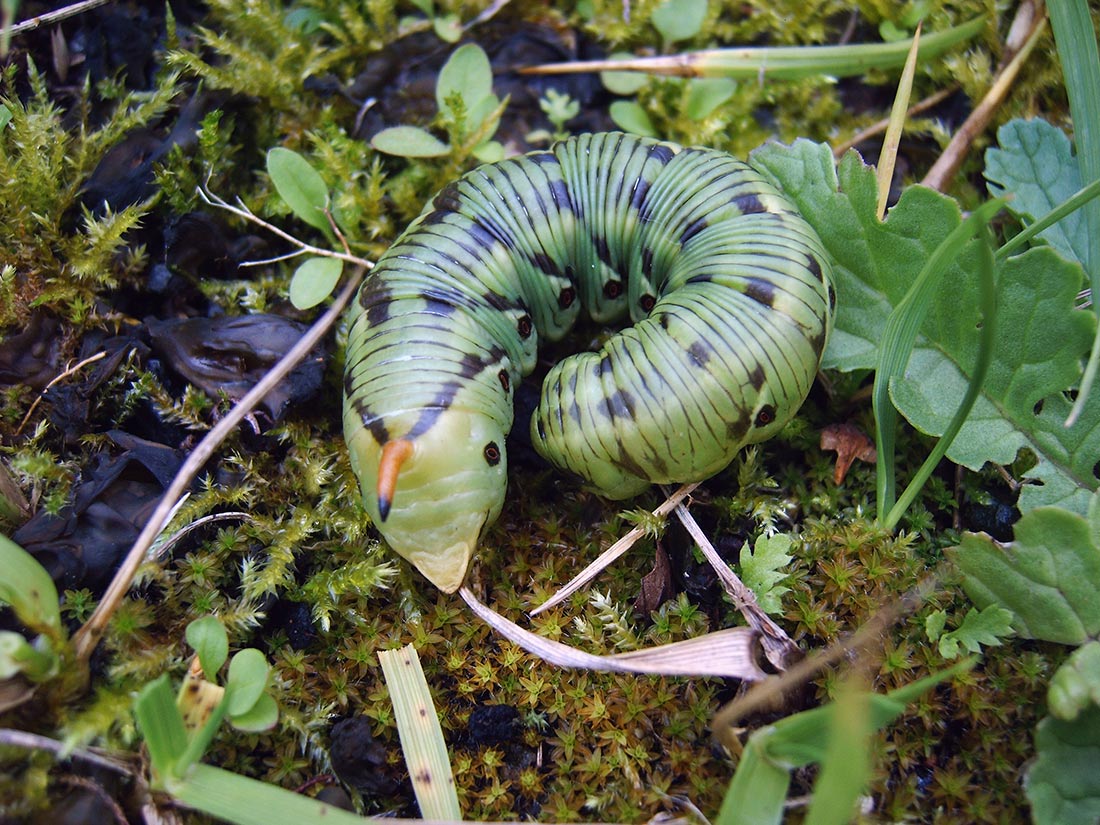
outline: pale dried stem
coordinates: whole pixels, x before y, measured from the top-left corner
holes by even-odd
[[[15,431],[15,435],[19,435],[29,420],[35,410],[47,391],[56,384],[75,373],[84,367],[105,357],[107,352],[100,352],[82,360],[73,366],[66,369],[60,374],[50,381],[31,405],[26,414]]]
[[[1040,38],[1046,26],[1045,8],[1038,14],[1031,3],[1023,3],[1017,15],[1034,15],[1029,34],[1023,45],[1001,70],[991,87],[978,105],[958,130],[946,148],[921,183],[942,192],[953,179],[969,152],[976,138],[986,130],[996,111],[1010,91],[1023,65]]]
[[[613,544],[568,583],[542,604],[530,611],[529,615],[534,616],[557,605],[587,584],[634,545],[646,532],[643,528],[635,527]],[[663,518],[672,512],[699,484],[694,483],[684,485],[669,496],[663,504],[653,511],[653,515]]]

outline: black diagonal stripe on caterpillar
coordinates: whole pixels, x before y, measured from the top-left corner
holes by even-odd
[[[834,302],[828,257],[818,237],[786,198],[749,165],[723,153],[609,132],[570,138],[545,151],[481,166],[444,188],[379,261],[350,310],[344,393],[344,433],[367,510],[387,542],[443,591],[458,589],[483,532],[500,514],[506,491],[505,439],[513,423],[512,396],[516,382],[534,369],[538,341],[562,339],[583,311],[600,323],[628,316],[634,324],[611,337],[598,352],[582,352],[556,364],[544,381],[541,402],[530,423],[535,448],[553,464],[584,477],[608,498],[626,498],[652,484],[700,481],[725,468],[742,447],[771,436],[795,414],[809,391],[829,334]]]

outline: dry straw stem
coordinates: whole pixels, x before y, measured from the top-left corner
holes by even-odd
[[[368,266],[368,262],[358,261],[358,266],[332,305],[285,355],[207,434],[192,451],[165,492],[152,515],[122,564],[93,614],[74,636],[74,646],[79,661],[86,662],[101,638],[111,617],[121,602],[154,541],[167,524],[176,501],[184,494],[194,478],[222,443],[275,386],[301,362],[335,323],[354,294]]]
[[[1005,58],[1011,57],[1002,67],[995,81],[982,100],[958,130],[944,151],[924,178],[921,184],[943,192],[959,170],[975,139],[987,129],[995,112],[1010,91],[1025,61],[1038,42],[1046,26],[1047,20],[1045,7],[1039,6],[1032,2],[1025,2],[1019,8],[1006,43]],[[1021,47],[1016,45],[1022,31],[1027,31]]]
[[[457,591],[474,613],[498,633],[524,649],[553,665],[599,671],[639,673],[673,676],[708,676],[757,681],[768,675],[759,666],[760,634],[751,627],[729,628],[682,641],[614,655],[596,655],[577,650],[567,645],[544,638],[515,624],[479,601],[466,586]]]
[[[34,411],[48,390],[55,385],[66,378],[74,374],[84,367],[105,357],[107,353],[103,351],[94,354],[82,360],[73,366],[66,369],[56,377],[52,379],[33,402],[15,432],[15,435],[19,435],[29,420]]]
[[[634,545],[646,532],[642,527],[635,527],[613,544],[550,598],[542,604],[530,611],[530,615],[534,616],[559,604],[588,583]],[[655,516],[663,518],[670,514],[685,498],[699,486],[699,482],[684,485],[667,497],[665,502],[651,513]]]

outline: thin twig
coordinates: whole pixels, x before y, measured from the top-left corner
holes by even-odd
[[[273,388],[301,362],[335,323],[356,290],[367,268],[362,261],[331,306],[272,369],[213,427],[192,451],[165,492],[152,515],[122,564],[93,614],[74,636],[74,648],[79,661],[86,662],[103,635],[110,619],[128,590],[150,546],[166,525],[176,500],[185,493],[191,482],[220,445]]]
[[[66,369],[60,374],[50,381],[38,396],[34,400],[23,419],[15,431],[15,435],[19,435],[42,399],[47,391],[56,384],[75,373],[84,367],[105,357],[107,355],[106,351],[97,353],[82,360],[73,366]]]
[[[976,138],[987,128],[998,108],[1011,89],[1022,66],[1038,42],[1046,26],[1047,19],[1045,9],[1035,15],[1028,38],[1022,47],[1003,68],[990,89],[961,126],[921,183],[942,192],[958,171]],[[1030,4],[1024,3],[1017,14],[1035,14],[1034,8]]]
[[[749,624],[761,634],[761,644],[769,661],[778,669],[786,669],[791,662],[802,657],[802,652],[779,625],[774,622],[760,607],[752,590],[745,585],[721,557],[694,518],[682,503],[675,507],[675,514],[699,547],[717,575],[724,589],[730,596],[735,606]]]
[[[14,36],[29,31],[33,30],[45,25],[49,25],[91,10],[106,3],[110,0],[82,0],[82,1],[23,21],[11,27],[10,34]]]
[[[886,130],[890,122],[890,118],[883,118],[833,148],[834,157],[840,159],[843,154],[857,145],[882,133]],[[953,85],[934,93],[912,105],[906,112],[906,117],[910,118],[937,105],[959,89],[958,85]]]
[[[642,527],[635,527],[619,539],[544,603],[530,611],[529,615],[534,616],[560,603],[589,582],[636,543],[646,532]],[[666,501],[653,511],[653,515],[663,518],[673,511],[699,484],[694,483],[684,485],[667,497]]]
[[[136,773],[135,766],[129,763],[124,755],[113,755],[102,751],[82,748],[71,749],[65,743],[40,735],[16,729],[0,729],[0,744],[30,750],[48,751],[60,760],[77,759],[120,773],[132,775]]]
[[[305,252],[322,257],[330,257],[361,266],[369,267],[370,263],[363,258],[347,253],[338,252],[309,244],[299,239],[287,232],[255,215],[240,199],[237,206],[233,205],[199,185],[195,190],[200,198],[209,205],[220,208],[261,227]]]

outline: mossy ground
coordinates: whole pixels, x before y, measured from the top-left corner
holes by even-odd
[[[336,718],[363,714],[386,752],[385,774],[402,781],[404,768],[376,652],[411,642],[418,650],[450,744],[463,811],[471,819],[643,821],[685,797],[709,815],[716,811],[737,759],[715,746],[709,720],[738,687],[715,680],[626,676],[554,669],[495,636],[453,597],[439,593],[378,544],[362,511],[339,431],[340,334],[321,401],[258,436],[240,433],[222,448],[217,467],[176,517],[179,525],[221,510],[244,510],[249,518],[196,530],[141,574],[93,663],[92,690],[75,696],[43,688],[31,703],[2,717],[3,726],[132,751],[141,745],[129,709],[134,690],[164,671],[181,675],[189,656],[182,634],[188,621],[213,612],[225,621],[233,646],[258,645],[274,663],[281,722],[269,734],[244,736],[225,728],[208,758],[226,768],[294,789],[329,771],[329,732]],[[16,109],[0,189],[0,227],[6,227],[0,286],[9,331],[29,307],[44,306],[62,320],[66,358],[91,334],[124,330],[136,314],[112,303],[121,293],[143,294],[152,253],[133,231],[200,208],[194,188],[200,181],[300,233],[262,174],[265,149],[282,144],[303,152],[322,170],[348,223],[351,248],[367,258],[378,255],[435,190],[462,170],[458,159],[408,162],[376,155],[354,132],[359,102],[345,93],[365,64],[418,25],[398,20],[413,10],[380,0],[351,5],[319,0],[299,5],[321,23],[308,31],[289,22],[282,3],[214,0],[197,28],[166,30],[167,59],[154,92],[127,98],[116,76],[80,91],[81,104],[55,103],[56,90],[24,63],[6,73],[8,105]],[[882,638],[873,687],[886,691],[946,666],[924,631],[924,616],[944,608],[956,624],[969,606],[940,561],[967,512],[1003,484],[994,472],[957,479],[953,467],[943,466],[896,536],[873,526],[874,469],[857,463],[841,488],[832,481],[832,456],[816,446],[821,426],[852,418],[870,432],[869,403],[859,400],[859,376],[836,377],[832,395],[819,391],[786,433],[760,449],[741,487],[738,464],[707,485],[694,508],[710,533],[733,548],[760,529],[754,510],[798,537],[780,621],[807,651],[829,645],[934,575],[934,593]],[[1011,641],[985,651],[977,668],[922,698],[876,744],[875,811],[886,821],[1009,822],[1024,818],[1021,772],[1059,650]],[[486,540],[471,582],[485,600],[516,620],[628,527],[616,508],[522,458],[514,469],[506,511]],[[745,154],[768,137],[835,140],[884,115],[893,92],[888,77],[862,82],[741,83],[730,100],[701,122],[682,115],[683,82],[653,80],[637,96],[664,137]],[[61,510],[77,470],[106,445],[102,433],[152,413],[184,432],[204,429],[225,401],[174,395],[157,374],[135,359],[92,390],[87,432],[68,440],[41,411],[17,431],[36,393],[22,385],[4,390],[3,457],[34,506]],[[682,593],[646,616],[629,607],[652,563],[653,541],[641,542],[588,592],[529,622],[538,633],[597,653],[685,638],[737,622],[734,610],[690,578],[696,567],[684,538],[671,529],[663,542],[687,575]],[[896,4],[763,2],[711,3],[709,25],[683,49],[725,42],[832,43],[850,19],[869,38]],[[156,167],[154,194],[115,213],[80,212],[80,192],[100,159],[140,123],[168,131],[172,107],[195,99],[198,78],[210,99],[195,144],[168,149]],[[647,23],[653,2],[622,3],[594,0],[567,14],[525,0],[506,6],[493,21],[494,31],[524,26],[591,40],[603,49],[660,50],[659,38]],[[986,89],[1008,21],[991,1],[932,2],[936,28],[986,14],[991,25],[978,45],[921,69],[915,96],[958,83],[957,108]],[[289,311],[284,298],[292,264],[277,264],[216,282],[188,272],[195,295],[226,312]],[[0,795],[22,814],[59,795],[59,770],[46,758],[7,751]],[[1027,113],[1064,118],[1060,77],[1049,45],[1039,48],[999,119]],[[468,730],[469,715],[482,704],[509,704],[521,714],[522,734],[504,744],[478,745]],[[916,124],[907,155],[914,169],[928,163],[948,129],[931,117]],[[415,812],[407,783],[395,792],[363,797],[365,811]],[[538,114],[515,108],[505,112],[501,138],[516,148]],[[93,594],[69,591],[64,608],[74,626],[91,612]],[[910,435],[899,461],[904,473],[927,453],[928,443]],[[436,41],[418,57],[428,78],[452,47]],[[829,671],[813,684],[814,701],[829,697],[841,672]],[[436,9],[471,19],[474,10],[443,2]],[[217,214],[231,234],[252,231]],[[81,126],[88,107],[97,112],[95,128]],[[656,505],[655,493],[629,506]],[[35,175],[21,163],[38,156]]]

